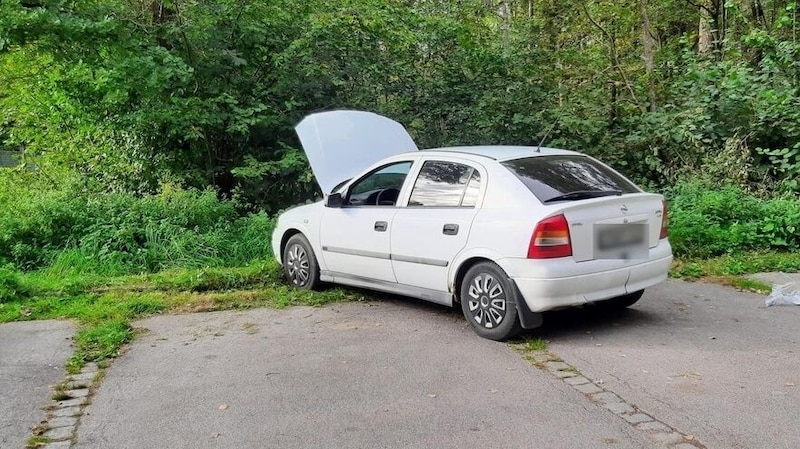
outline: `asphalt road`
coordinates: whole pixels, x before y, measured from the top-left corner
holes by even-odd
[[[606,410],[600,409],[572,387],[536,368],[504,344],[477,338],[459,315],[450,310],[409,301],[391,300],[379,303],[342,304],[316,309],[301,307],[283,311],[265,310],[154,317],[136,324],[149,330],[111,367],[78,430],[78,448],[476,448],[634,448],[653,447],[646,437]]]
[[[631,310],[611,316],[599,316],[589,310],[564,312],[552,315],[541,335],[551,341],[550,349],[590,378],[603,380],[604,386],[663,421],[694,436],[709,448],[730,449],[795,449],[800,448],[800,428],[797,424],[800,416],[800,306],[764,307],[764,296],[739,292],[717,285],[670,280],[649,290]]]
[[[411,300],[390,299],[371,303],[338,304],[322,308],[300,308],[151,317],[136,324],[144,332],[111,367],[81,421],[77,434],[78,448],[421,448],[525,447],[530,448],[659,448],[639,431],[548,372],[535,367],[506,345],[477,338],[456,311]],[[602,315],[592,308],[549,313],[544,327],[531,334],[549,339],[549,350],[595,382],[663,423],[693,437],[692,442],[713,449],[799,448],[800,376],[800,306],[764,307],[764,297],[715,285],[671,280],[648,291],[639,303],[626,312]]]
[[[62,380],[65,374],[65,362],[72,353],[71,341],[75,328],[71,322],[63,321],[35,321],[0,324],[0,435],[0,448],[22,448],[31,434],[30,427],[38,423],[46,417],[43,408],[47,406],[52,392],[49,386]]]

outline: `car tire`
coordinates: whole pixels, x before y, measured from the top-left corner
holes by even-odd
[[[318,288],[320,283],[319,266],[311,245],[305,236],[301,234],[294,234],[287,242],[283,254],[283,268],[284,274],[288,282],[294,287],[311,290]]]
[[[462,312],[474,331],[481,337],[497,341],[503,341],[513,337],[520,333],[522,329],[517,309],[517,301],[521,299],[513,282],[496,264],[489,262],[481,262],[471,267],[466,273],[460,286],[460,296]]]
[[[638,301],[642,296],[644,292],[644,289],[634,292],[598,302],[597,305],[602,308],[609,311],[620,310],[630,307]]]

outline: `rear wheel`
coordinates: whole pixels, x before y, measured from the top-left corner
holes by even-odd
[[[621,310],[631,306],[637,302],[642,296],[645,290],[640,290],[634,292],[598,302],[597,305],[607,310]]]
[[[476,333],[482,337],[497,341],[505,340],[518,334],[522,330],[517,309],[518,294],[513,282],[496,264],[489,262],[481,262],[470,268],[465,275],[460,287],[460,295],[462,311],[466,319]]]
[[[310,244],[303,234],[295,234],[288,240],[283,253],[283,271],[288,281],[295,287],[306,289],[316,289],[319,285],[319,267],[317,261]]]

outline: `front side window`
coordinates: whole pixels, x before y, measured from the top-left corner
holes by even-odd
[[[515,174],[541,202],[546,203],[562,201],[571,201],[610,195],[619,195],[639,192],[638,188],[632,183],[606,166],[588,157],[577,155],[556,155],[531,157],[503,162],[505,166]]]
[[[409,200],[408,206],[437,207],[475,207],[480,187],[480,176],[474,168],[462,164],[438,161],[429,161],[424,164],[416,181]]]
[[[382,167],[376,170],[357,181],[350,187],[346,205],[355,206],[395,206],[400,191],[413,162],[399,162]]]

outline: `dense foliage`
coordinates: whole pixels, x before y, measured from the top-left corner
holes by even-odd
[[[797,191],[800,172],[800,65],[795,2],[778,0],[602,1],[507,0],[503,1],[358,0],[293,2],[285,0],[135,0],[130,2],[42,0],[1,0],[0,9],[0,137],[7,148],[18,149],[48,177],[73,176],[92,191],[155,192],[164,181],[199,188],[213,186],[223,194],[239,196],[249,206],[272,212],[311,195],[314,188],[291,126],[310,111],[343,107],[376,110],[405,123],[422,146],[483,143],[549,144],[586,150],[614,163],[634,176],[660,186],[702,171],[712,179],[774,190]]]
[[[738,187],[728,187],[717,189],[698,183],[687,183],[671,189],[667,192],[670,199],[670,223],[669,236],[675,253],[681,256],[698,257],[708,257],[743,251],[785,250],[794,251],[800,250],[800,203],[796,198],[778,198],[764,199],[748,194]]]
[[[421,147],[484,143],[548,145],[581,150],[598,156],[650,188],[671,189],[674,239],[678,253],[702,256],[748,249],[797,249],[797,196],[800,189],[800,48],[797,41],[796,2],[781,0],[629,0],[625,1],[481,0],[342,0],[337,2],[272,0],[134,0],[130,1],[0,0],[0,149],[21,151],[21,167],[0,170],[0,263],[25,270],[48,266],[115,274],[182,266],[233,265],[269,255],[268,215],[315,195],[316,186],[291,127],[310,111],[338,108],[375,110],[404,123]]]
[[[270,234],[274,223],[264,214],[239,215],[231,201],[220,200],[213,191],[164,190],[159,194],[137,198],[129,194],[79,195],[69,191],[56,191],[13,203],[15,207],[0,210],[0,267],[5,263],[24,270],[46,267],[53,273],[93,273],[111,276],[142,272],[154,272],[174,267],[235,266],[244,265],[254,260],[262,260],[271,256]],[[8,289],[13,288],[13,277],[6,282],[0,281]]]

